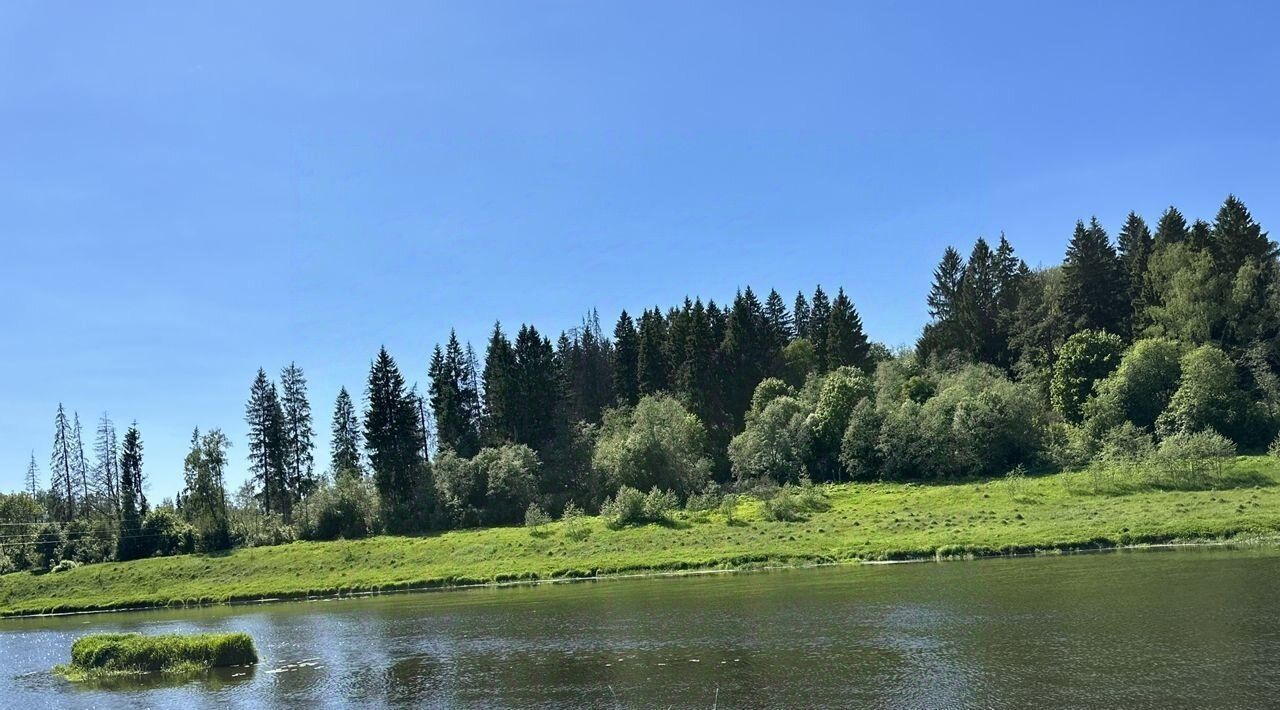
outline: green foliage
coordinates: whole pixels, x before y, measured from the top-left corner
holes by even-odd
[[[486,502],[486,520],[492,523],[514,522],[533,500],[537,491],[537,479],[540,463],[536,454],[530,447],[518,443],[482,449],[470,463],[477,471],[476,478],[487,482]]]
[[[154,555],[166,556],[193,552],[196,546],[196,533],[192,526],[184,521],[173,509],[161,507],[150,511],[142,521],[140,532],[140,543],[135,549],[139,557]]]
[[[1095,438],[1108,430],[1127,422],[1151,431],[1159,416],[1167,407],[1178,386],[1181,373],[1180,359],[1183,349],[1177,342],[1161,338],[1138,340],[1124,354],[1117,369],[1096,385],[1094,395],[1084,403],[1085,426]]]
[[[524,524],[526,528],[530,530],[531,534],[538,535],[542,534],[543,528],[551,522],[552,518],[535,502],[531,502],[525,511],[524,516]]]
[[[300,531],[303,538],[315,540],[358,539],[378,534],[381,530],[378,495],[370,482],[355,476],[340,476],[333,484],[322,486],[307,499],[304,516],[300,522]]]
[[[758,415],[752,417],[745,430],[731,441],[728,454],[734,476],[739,480],[766,476],[780,482],[798,480],[806,471],[806,462],[809,452],[809,436],[808,413],[798,400],[791,396],[781,396],[770,401]]]
[[[611,487],[620,488],[624,486],[647,490],[655,488],[673,491],[680,499],[702,488],[709,477],[711,465],[706,453],[706,432],[701,422],[675,399],[666,395],[644,396],[634,409],[619,409],[606,412],[593,457],[593,465],[605,475]]]
[[[843,436],[840,451],[840,462],[847,474],[854,480],[872,480],[880,474],[883,462],[879,446],[883,418],[871,399],[864,399],[855,406]],[[917,404],[916,400],[909,399],[913,404]]]
[[[1280,435],[1279,433],[1269,446],[1268,453],[1272,458],[1280,458]]]
[[[737,512],[739,501],[737,494],[730,493],[723,496],[720,501],[719,510],[728,525],[734,525],[737,521]]]
[[[646,493],[624,485],[613,498],[603,504],[601,514],[606,520],[608,525],[615,528],[631,525],[669,522],[671,514],[678,507],[678,501],[674,493],[655,488]]]
[[[1245,446],[1260,446],[1266,442],[1271,429],[1265,412],[1239,388],[1237,369],[1223,351],[1211,345],[1204,345],[1187,353],[1181,360],[1181,375],[1178,388],[1170,400],[1169,406],[1158,418],[1157,424],[1162,436],[1167,437],[1177,433],[1192,433],[1208,429],[1214,430]]]
[[[590,535],[591,530],[585,514],[572,501],[565,506],[561,518],[565,538],[575,542],[581,542],[587,539]]]
[[[1119,336],[1101,331],[1087,330],[1071,335],[1059,350],[1050,385],[1050,402],[1068,423],[1079,424],[1083,417],[1085,403],[1094,392],[1095,384],[1110,374],[1119,365],[1125,345]]]
[[[1191,433],[1179,432],[1165,437],[1156,451],[1154,461],[1165,484],[1183,488],[1208,488],[1213,479],[1221,474],[1224,463],[1236,455],[1236,446],[1225,437],[1211,430],[1202,430]]]
[[[59,573],[71,571],[80,567],[80,563],[71,559],[62,559],[48,571],[52,573]]]
[[[192,671],[215,667],[250,665],[258,662],[257,651],[250,637],[243,633],[201,634],[173,634],[149,636],[133,633],[99,634],[82,637],[72,645],[70,667],[62,666],[54,669],[74,680],[102,675]]]

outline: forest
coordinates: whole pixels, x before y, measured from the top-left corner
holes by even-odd
[[[849,291],[817,289],[790,297],[745,288],[723,305],[696,297],[672,306],[621,312],[608,332],[594,309],[555,340],[529,323],[512,329],[496,323],[481,355],[453,334],[431,354],[425,392],[415,389],[387,349],[378,351],[360,388],[338,392],[328,429],[330,461],[315,461],[316,430],[304,370],[291,362],[274,379],[264,367],[252,377],[245,409],[243,449],[252,476],[233,491],[224,480],[233,442],[221,428],[193,431],[181,491],[158,502],[147,498],[143,433],[133,424],[121,436],[107,415],[87,435],[78,414],[58,404],[47,472],[32,453],[23,491],[0,495],[0,571],[68,569],[86,563],[289,543],[525,523],[600,512],[621,525],[658,519],[675,506],[704,506],[742,492],[782,501],[775,492],[840,481],[961,481],[1153,462],[1194,471],[1198,462],[1246,452],[1280,454],[1280,251],[1239,199],[1229,195],[1211,221],[1191,221],[1171,206],[1153,224],[1131,212],[1113,239],[1096,218],[1076,223],[1060,265],[1032,269],[1008,241],[977,239],[967,254],[948,246],[933,274],[927,302],[930,317],[914,347],[895,351],[868,338]]]

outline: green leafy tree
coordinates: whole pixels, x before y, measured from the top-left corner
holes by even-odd
[[[741,482],[767,477],[779,483],[797,482],[807,475],[807,462],[809,451],[809,427],[807,421],[809,412],[794,396],[782,395],[772,399],[753,415],[745,430],[733,438],[729,445],[728,455],[734,477]],[[776,380],[766,380],[762,384],[776,382]]]
[[[1070,423],[1079,423],[1083,418],[1085,404],[1094,391],[1095,385],[1118,367],[1124,350],[1124,344],[1120,337],[1114,334],[1095,330],[1085,330],[1070,336],[1059,351],[1050,386],[1050,399],[1054,408]]]
[[[469,463],[476,470],[475,479],[485,481],[485,520],[490,524],[501,524],[517,522],[537,496],[540,462],[536,453],[529,447],[518,444],[482,449]]]
[[[1148,432],[1153,430],[1158,417],[1167,407],[1179,384],[1182,346],[1174,341],[1161,338],[1137,340],[1124,354],[1116,370],[1096,385],[1094,396],[1086,402],[1084,409],[1085,419],[1092,436],[1099,438],[1108,431],[1128,422]]]
[[[682,498],[702,489],[710,475],[711,463],[706,451],[706,432],[703,424],[674,398],[668,395],[643,396],[634,409],[617,409],[606,412],[593,457],[594,466],[605,475],[612,489],[627,486],[643,491],[655,488],[674,492]]]
[[[1239,386],[1239,374],[1235,365],[1222,350],[1212,345],[1203,345],[1186,353],[1180,361],[1181,374],[1178,387],[1170,399],[1169,405],[1157,420],[1157,428],[1163,438],[1178,433],[1190,433],[1212,430],[1229,438],[1241,446],[1264,446],[1274,432],[1274,423]]]

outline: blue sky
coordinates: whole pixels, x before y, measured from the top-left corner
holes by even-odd
[[[1005,232],[1029,263],[1057,262],[1076,219],[1096,214],[1113,233],[1131,208],[1153,220],[1169,203],[1208,219],[1228,192],[1240,194],[1266,229],[1280,230],[1280,47],[1273,36],[1280,14],[1270,3],[452,3],[88,3],[7,2],[0,12],[0,489],[18,488],[33,449],[46,477],[54,411],[60,401],[90,424],[105,410],[122,426],[135,418],[143,434],[152,499],[173,495],[181,483],[181,461],[192,427],[222,427],[235,441],[233,482],[244,476],[243,407],[254,372],[296,361],[307,371],[325,460],[329,414],[339,385],[360,392],[371,357],[382,343],[422,385],[431,347],[453,328],[480,346],[495,319],[557,333],[597,306],[610,329],[619,310],[674,303],[687,294],[726,300],[741,286],[781,290],[847,287],[872,337],[894,345],[912,342],[922,324],[930,272],[944,246]]]

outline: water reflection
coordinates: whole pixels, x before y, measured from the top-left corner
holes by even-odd
[[[1280,653],[1280,551],[1260,548],[1241,551],[1206,550],[804,571],[455,592],[240,608],[216,608],[0,622],[0,656],[8,664],[0,679],[0,696],[12,707],[137,705],[198,707],[326,706],[373,707],[1043,707],[1267,707],[1280,691],[1280,673],[1273,661]],[[224,669],[175,685],[152,681],[75,686],[52,676],[47,669],[65,661],[73,639],[90,631],[168,632],[245,630],[256,639],[264,661],[251,670]]]

